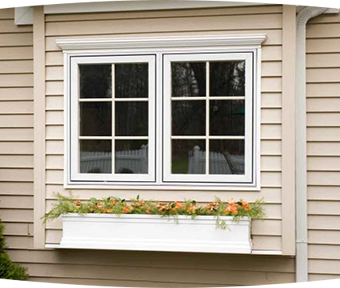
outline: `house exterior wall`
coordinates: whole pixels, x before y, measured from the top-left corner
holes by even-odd
[[[340,277],[340,168],[340,59],[340,15],[322,15],[310,21],[307,26],[307,141],[308,197],[309,265],[309,280],[320,280]]]
[[[7,226],[8,251],[12,259],[28,267],[31,280],[75,284],[158,287],[163,286],[221,286],[253,285],[294,282],[294,258],[285,256],[230,255],[120,251],[70,250],[51,250],[33,245],[33,120],[33,85],[32,68],[33,51],[32,26],[14,27],[13,10],[0,12],[0,17],[6,17],[0,21],[0,37],[9,37],[0,43],[11,47],[1,47],[0,64],[3,68],[0,72],[0,123],[1,127],[0,152],[1,161],[0,174],[0,215]],[[290,211],[283,207],[282,156],[282,113],[283,19],[283,6],[258,6],[252,7],[163,11],[51,15],[41,16],[44,42],[35,35],[36,44],[45,47],[45,55],[40,60],[44,62],[45,96],[41,101],[45,101],[44,122],[39,124],[44,128],[45,140],[39,156],[43,158],[45,178],[40,176],[44,205],[47,212],[54,200],[53,192],[69,193],[63,187],[63,155],[64,151],[63,134],[63,102],[63,55],[55,40],[69,38],[125,37],[163,35],[233,34],[265,33],[268,38],[262,49],[261,170],[261,192],[223,191],[157,191],[157,195],[152,191],[77,190],[72,192],[85,200],[92,196],[100,197],[111,195],[127,198],[140,194],[142,198],[151,198],[166,201],[194,198],[201,203],[212,201],[216,195],[224,200],[234,197],[252,201],[264,196],[267,219],[263,221],[254,221],[253,233],[254,249],[281,251],[283,247],[282,223],[285,216],[282,211]],[[34,231],[34,236],[49,244],[59,243],[61,236],[61,222],[57,220],[47,224],[45,230],[36,225],[40,231]],[[12,107],[14,115],[7,115]],[[7,63],[7,59],[16,60]],[[34,206],[36,211],[42,208]]]
[[[139,12],[120,13],[51,15],[46,15],[46,106],[46,209],[49,210],[55,198],[53,192],[69,193],[63,187],[64,119],[63,110],[64,92],[63,73],[63,55],[61,50],[56,44],[56,39],[88,37],[122,37],[168,35],[187,35],[229,33],[267,33],[268,39],[263,46],[262,57],[262,88],[261,131],[261,178],[262,186],[260,192],[210,191],[205,192],[193,191],[157,191],[157,196],[154,191],[136,190],[100,190],[72,191],[81,198],[88,198],[94,195],[99,197],[113,195],[125,198],[136,197],[139,193],[142,198],[156,199],[163,201],[189,199],[195,199],[201,203],[213,201],[216,195],[224,200],[234,197],[246,199],[251,201],[263,197],[266,203],[265,207],[268,218],[264,221],[255,221],[253,231],[254,250],[282,250],[281,230],[282,226],[281,201],[281,142],[282,138],[281,125],[281,103],[282,81],[281,77],[282,63],[282,6],[262,7],[223,9],[207,9],[203,10]],[[45,237],[48,244],[60,243],[62,233],[60,221],[57,220],[47,224]]]

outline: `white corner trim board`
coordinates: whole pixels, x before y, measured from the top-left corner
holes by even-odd
[[[133,11],[150,10],[179,9],[202,8],[222,7],[243,6],[277,5],[282,4],[284,0],[209,0],[211,1],[203,0],[171,0],[173,1],[165,0],[160,0],[156,1],[150,0],[131,0],[127,1],[115,0],[95,0],[97,1],[89,0],[44,0],[45,14],[72,13],[99,12]]]
[[[227,224],[227,229],[218,229],[216,226],[216,217],[212,216],[198,216],[193,219],[190,216],[180,215],[175,218],[163,217],[159,215],[151,215],[129,214],[120,215],[110,214],[66,214],[62,215],[63,229],[63,236],[59,248],[98,249],[127,250],[156,251],[191,252],[222,253],[243,253],[250,254],[252,250],[251,231],[251,219],[245,217],[236,222],[232,220],[232,216],[223,216],[219,218]]]
[[[33,23],[33,8],[29,6],[27,7],[16,7],[15,10],[15,25],[32,25]]]
[[[223,46],[246,46],[259,47],[266,39],[266,35],[260,34],[256,34],[254,35],[223,35],[199,36],[193,36],[181,37],[175,36],[171,37],[137,37],[133,38],[93,39],[57,39],[56,42],[58,46],[64,50],[79,50],[102,49],[118,49],[127,48],[131,49],[136,48],[140,49],[147,48],[175,48]]]

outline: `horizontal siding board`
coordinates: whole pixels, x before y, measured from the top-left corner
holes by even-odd
[[[13,74],[14,73],[33,73],[33,61],[31,60],[22,60],[24,61],[20,61],[20,65],[18,65],[17,61],[0,61],[0,73],[2,74],[9,73]]]
[[[328,274],[339,274],[340,268],[340,261],[334,260],[315,260],[313,259],[308,261],[309,273]]]
[[[12,169],[0,168],[0,181],[15,181],[22,182],[33,181],[33,169],[29,169],[15,168]]]
[[[31,209],[24,210],[22,209],[19,210],[15,209],[0,209],[0,216],[3,222],[10,222],[29,223],[33,223],[33,210]]]
[[[340,189],[337,187],[314,186],[310,186],[309,188],[308,186],[308,199],[311,200],[317,200],[324,201],[322,200],[336,201],[340,201]]]
[[[0,195],[33,195],[33,183],[23,183],[12,181],[14,182],[0,182]]]
[[[97,198],[100,198],[112,196],[123,197],[126,199],[136,198],[139,194],[141,198],[148,199],[152,199],[160,201],[171,201],[183,199],[194,199],[199,202],[210,202],[215,200],[215,196],[219,197],[223,202],[235,196],[235,191],[214,191],[214,194],[210,191],[200,191],[199,193],[196,191],[170,191],[164,190],[160,191],[154,190],[139,190],[137,191],[133,189],[127,190],[92,190],[88,189],[84,190],[79,190],[73,191],[74,196],[83,200],[89,200],[95,193]],[[273,203],[280,203],[281,195],[281,188],[261,188],[261,194],[265,199],[266,202]],[[69,191],[63,189],[63,185],[52,185],[48,184],[46,187],[46,199],[56,199],[54,193],[61,193],[62,195],[69,196]],[[252,202],[259,198],[258,192],[237,192],[238,197],[246,200]]]
[[[253,249],[256,250],[264,250],[281,251],[282,249],[282,238],[279,236],[253,236]]]
[[[263,108],[261,111],[261,123],[266,124],[281,124],[282,122],[282,113],[281,109],[267,109]]]
[[[51,140],[63,140],[64,136],[64,131],[63,126],[46,126],[46,139]]]
[[[265,29],[282,28],[282,16],[278,14],[272,15],[249,15],[202,17],[198,17],[193,19],[185,17],[177,18],[175,22],[171,19],[140,19],[118,20],[87,21],[85,26],[81,21],[73,22],[64,22],[46,23],[46,36],[76,35],[125,33],[143,33],[147,32],[188,31],[224,30],[247,29]]]
[[[0,100],[0,115],[3,114],[33,114],[33,101],[11,101],[1,102]],[[34,117],[32,116],[31,116],[32,118]]]
[[[17,33],[28,32],[32,32],[33,30],[33,29],[32,25],[16,25],[14,21],[11,19],[7,20],[0,20],[0,33]]]
[[[282,13],[282,6],[266,6],[268,7],[261,6],[257,7],[255,6],[253,7],[235,7],[221,8],[199,9],[187,9],[175,10],[143,11],[116,12],[98,13],[58,14],[46,15],[46,22],[55,22],[74,21],[97,20],[129,19],[148,18],[157,18],[180,17],[216,16],[223,15],[235,15],[246,14],[265,14]]]
[[[32,87],[33,85],[33,74],[20,74],[6,75],[0,74],[0,87]]]
[[[309,68],[336,68],[340,67],[340,52],[336,54],[334,52],[330,52],[330,54],[307,54],[306,57],[306,66]]]
[[[311,98],[307,99],[307,112],[340,112],[340,97],[338,98]]]
[[[76,265],[38,264],[24,264],[28,269],[28,273],[32,276],[37,276],[43,274],[49,277],[69,277],[82,278],[85,272],[87,278],[113,279],[147,281],[156,281],[189,283],[194,282],[204,284],[221,284],[254,285],[262,283],[284,283],[293,282],[294,278],[292,273],[257,272],[231,271],[226,271],[203,269],[168,269],[149,267],[141,267],[137,269],[134,267],[116,267],[113,269],[109,266],[93,266]]]
[[[31,236],[6,236],[6,247],[12,249],[28,249],[33,248],[33,237]]]
[[[6,100],[7,101],[19,101],[23,100],[27,101],[29,100],[33,100],[33,88],[27,88],[17,87],[15,88],[12,87],[8,88],[0,88],[0,101]]]
[[[331,216],[325,215],[327,216],[321,215],[311,215],[309,216],[308,217],[308,229],[315,230],[339,230],[340,232],[340,216]]]
[[[336,245],[340,245],[340,231],[315,231],[313,230],[308,232],[308,240],[310,244],[325,244]],[[340,203],[339,206],[340,208]]]
[[[311,215],[333,215],[340,216],[340,202],[338,201],[308,201],[308,214]]]
[[[281,140],[282,132],[281,125],[263,125],[265,124],[261,125],[261,139],[264,140]]]
[[[59,109],[63,109],[64,107],[64,97],[62,96],[47,96],[46,99],[46,109],[48,110]]]
[[[0,60],[32,60],[33,58],[33,48],[31,47],[0,47]]]
[[[332,172],[334,171],[328,172],[324,172],[318,171],[320,172],[308,172],[307,175],[307,184],[310,185],[320,185],[329,186],[340,185],[340,172]]]
[[[279,140],[273,140],[275,141],[269,140],[261,140],[261,155],[281,155],[282,147],[282,142]]]
[[[340,156],[340,141],[339,143],[335,142],[318,142],[316,143],[308,143],[307,146],[307,155],[310,156]]]
[[[318,83],[316,84],[308,84],[306,89],[306,93],[307,97],[340,97],[340,83]]]
[[[0,115],[0,128],[28,128],[33,128],[33,115]]]
[[[0,9],[0,19],[9,19],[14,20],[14,10],[15,12],[14,8],[7,8],[3,9]]]
[[[261,107],[264,108],[277,108],[282,107],[282,94],[280,93],[263,93],[261,96]]]
[[[308,157],[307,160],[307,169],[310,171],[340,171],[340,157],[336,157],[332,156],[334,157]]]
[[[328,259],[332,260],[332,259],[336,260],[340,260],[340,246],[320,245],[315,245],[311,244],[308,246],[309,258],[310,259]]]
[[[332,23],[327,25],[319,24],[307,25],[307,30],[306,32],[307,38],[331,38],[340,37],[340,23]]]
[[[6,196],[0,196],[0,208],[5,208],[10,209],[8,208],[17,209],[33,209],[33,197],[31,196],[12,196],[8,195]]]
[[[339,47],[340,43],[340,39],[332,38],[328,39],[308,39],[306,43],[306,52],[307,54],[314,53],[333,53],[340,52],[340,48]],[[323,57],[326,55],[321,55],[319,56]]]
[[[24,129],[22,128],[12,129],[4,128],[0,128],[0,133],[1,137],[0,142],[3,141],[33,141],[33,130],[32,128],[28,128]]]
[[[32,46],[33,44],[33,34],[31,33],[14,33],[12,34],[0,34],[0,42],[2,47],[11,46],[9,47],[18,46]],[[2,24],[0,21],[0,25]]]
[[[307,141],[340,141],[340,128],[326,127],[321,127],[323,128],[317,127],[313,128],[307,128]]]
[[[306,70],[306,79],[307,83],[330,83],[334,82],[335,83],[339,83],[340,81],[340,68],[331,68],[333,69],[327,68],[320,68],[316,69],[310,68]]]
[[[10,168],[33,168],[33,154],[32,156],[14,155],[0,155],[0,166],[1,168],[5,167]]]
[[[4,223],[5,227],[4,234],[6,236],[10,235],[13,236],[32,236],[33,234],[33,224],[27,223]]]
[[[33,155],[33,142],[0,142],[0,155]]]
[[[261,170],[270,171],[270,170],[275,171],[281,171],[282,165],[282,160],[280,156],[262,156],[261,159]]]
[[[339,127],[340,125],[340,113],[315,113],[309,112],[307,115],[307,126],[314,127]]]

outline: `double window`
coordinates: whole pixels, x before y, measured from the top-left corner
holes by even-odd
[[[257,139],[256,82],[256,55],[254,51],[230,52],[205,52],[168,52],[92,55],[74,55],[69,58],[68,72],[67,123],[66,172],[67,184],[71,185],[157,187],[220,187],[256,186],[257,170]]]

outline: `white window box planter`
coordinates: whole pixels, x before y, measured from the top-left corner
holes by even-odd
[[[62,216],[63,226],[63,237],[59,248],[99,249],[126,250],[161,251],[188,252],[231,253],[251,253],[252,248],[251,235],[251,218],[243,218],[237,222],[233,222],[231,216],[224,216],[219,218],[227,223],[227,228],[224,230],[216,228],[216,217],[212,216],[197,216],[194,220],[189,216],[182,215],[175,218],[163,217],[156,215],[125,214],[120,216],[112,214],[67,214]]]

